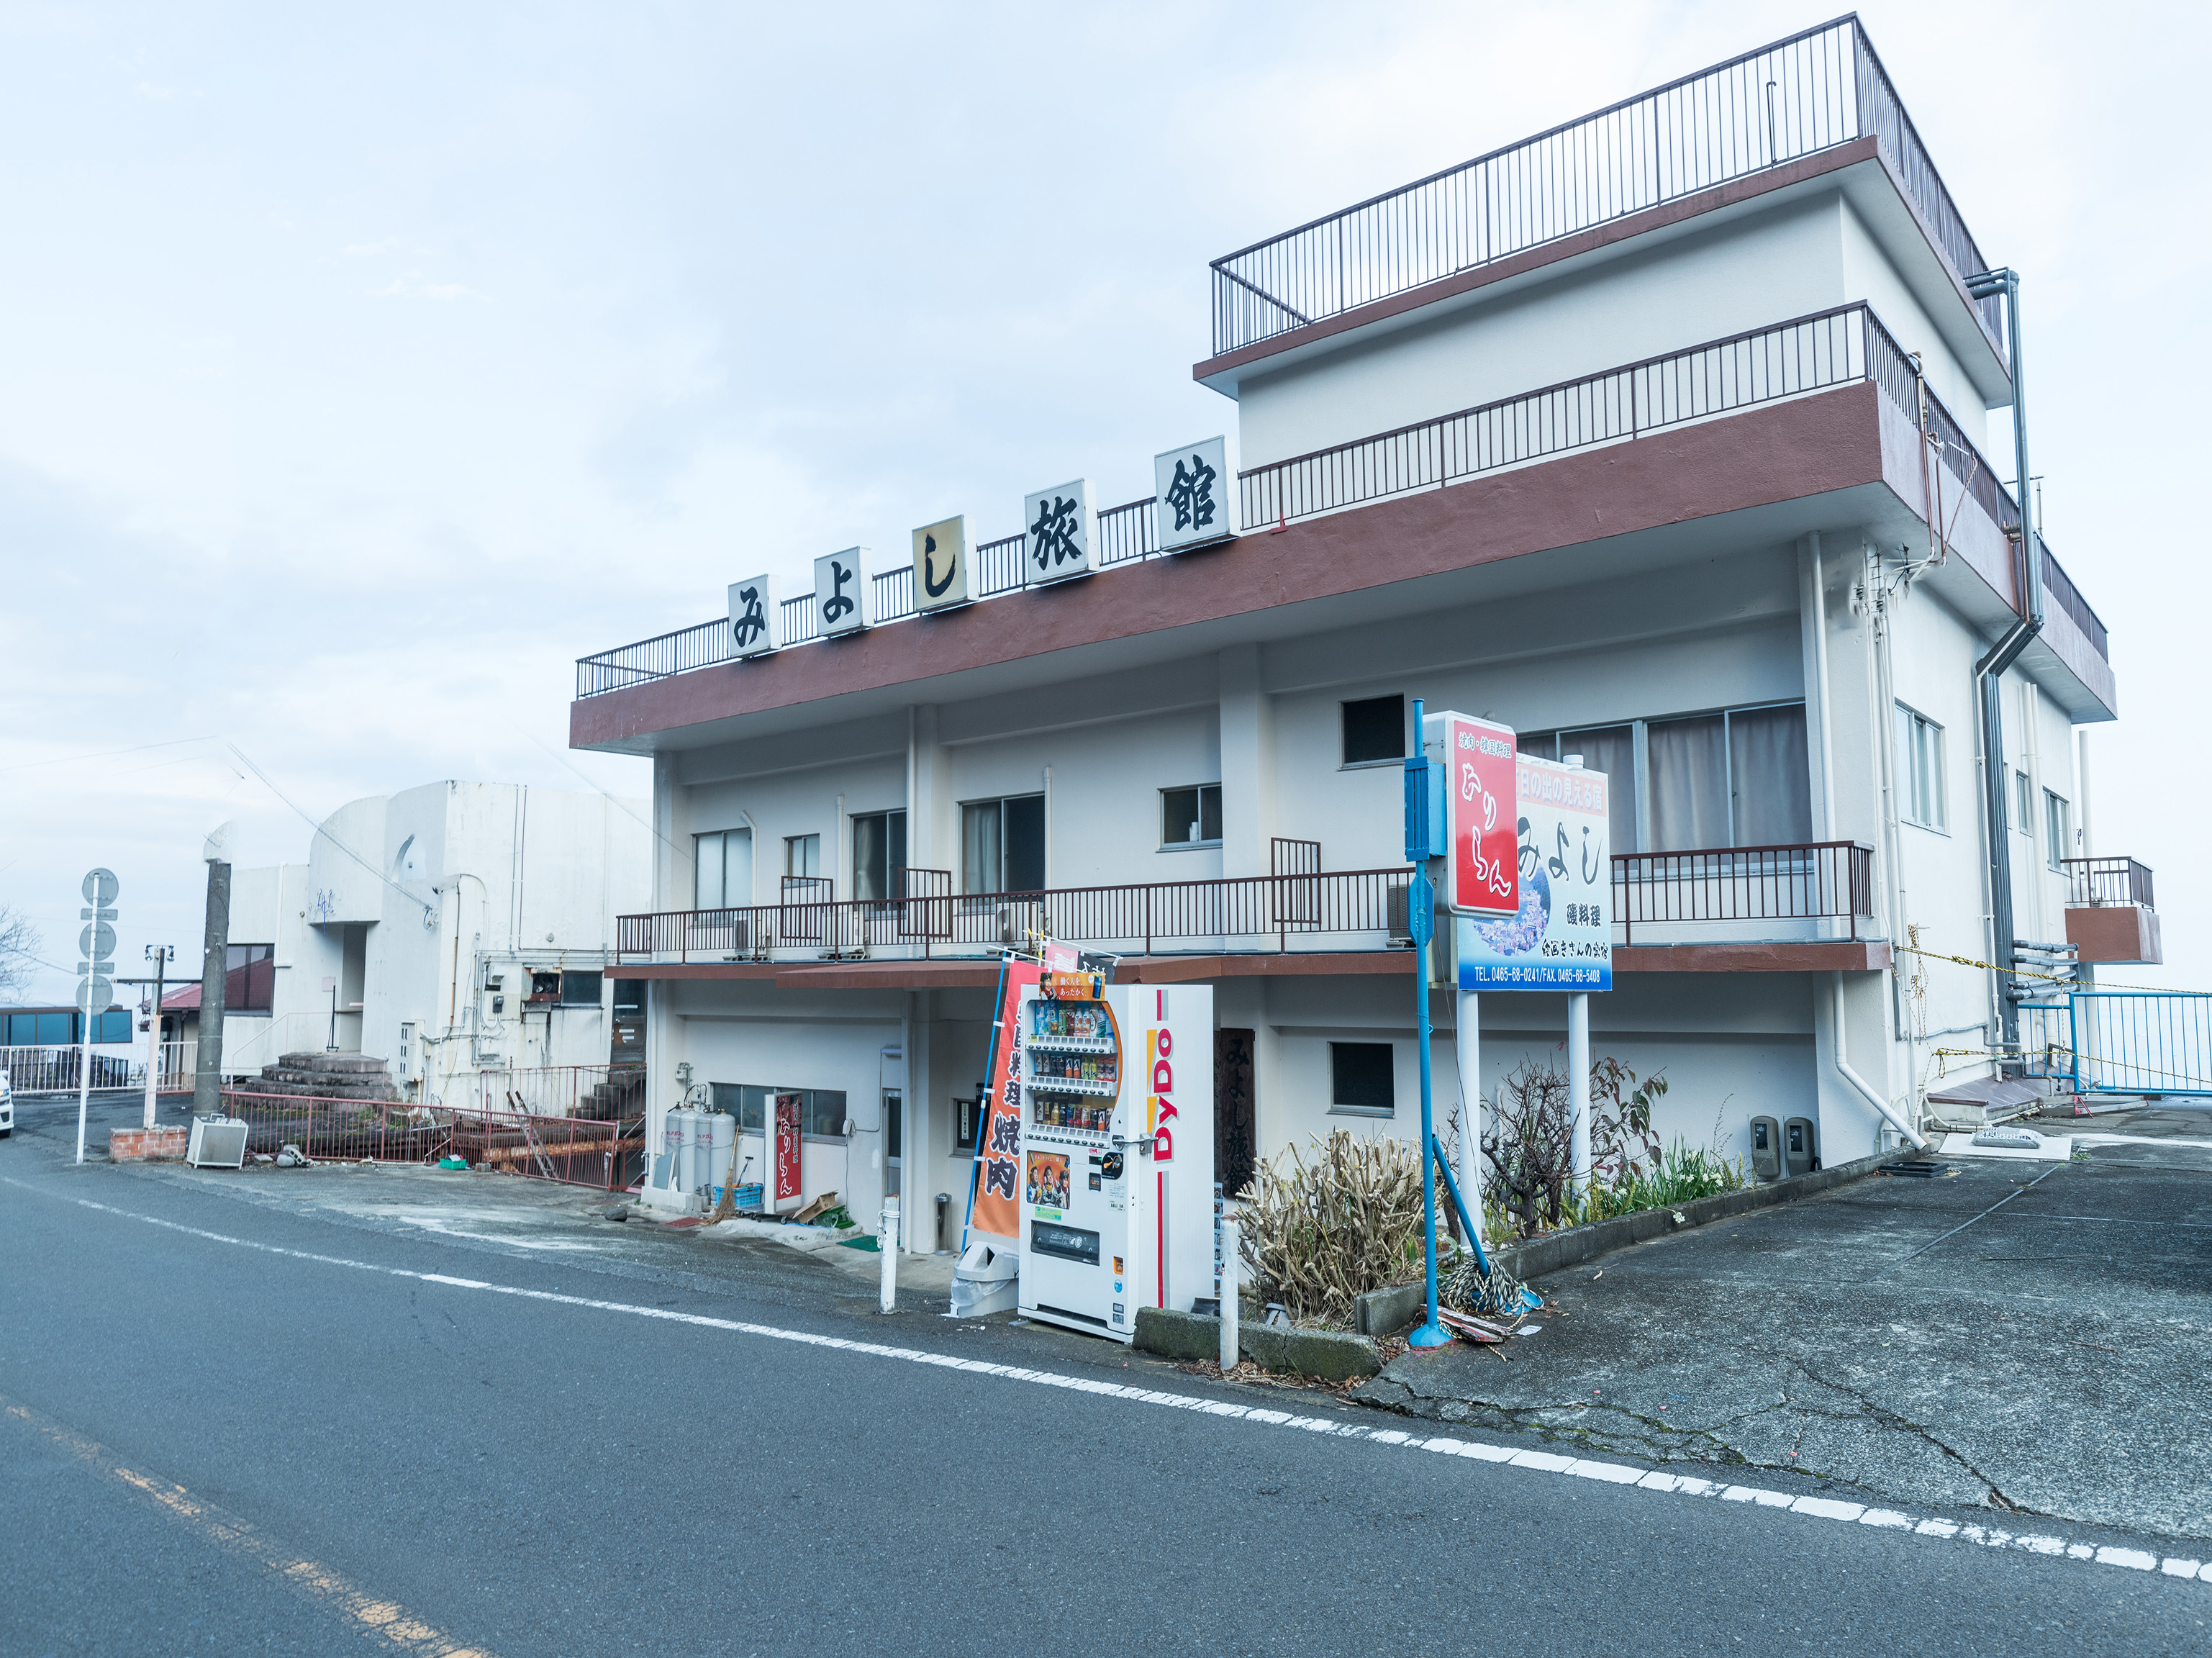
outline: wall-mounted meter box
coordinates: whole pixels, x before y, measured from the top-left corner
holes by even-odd
[[[1129,1343],[1142,1306],[1188,1310],[1198,1297],[1213,1294],[1213,1009],[1211,987],[1104,987],[1095,974],[1054,974],[1023,997],[1018,1024],[1022,1118],[1020,1311],[1026,1316]]]
[[[1754,1175],[1759,1179],[1771,1181],[1781,1177],[1781,1133],[1779,1121],[1770,1116],[1754,1116],[1750,1121],[1751,1160]]]
[[[1809,1119],[1794,1116],[1783,1126],[1784,1157],[1786,1173],[1793,1177],[1812,1172],[1819,1167],[1815,1126]]]

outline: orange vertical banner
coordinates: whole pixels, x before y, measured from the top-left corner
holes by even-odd
[[[1018,1205],[1023,1045],[1019,1021],[1022,993],[1039,982],[1043,970],[1037,963],[1009,958],[1002,963],[997,1014],[992,1038],[988,1097],[978,1133],[976,1177],[971,1193],[969,1228],[1015,1241],[1020,1236]]]

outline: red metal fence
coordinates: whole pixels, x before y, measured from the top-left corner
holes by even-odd
[[[472,1167],[613,1191],[626,1189],[641,1177],[644,1165],[644,1115],[599,1119],[582,1116],[548,1116],[514,1111],[224,1091],[225,1109],[248,1123],[247,1153],[274,1154],[289,1143],[314,1160],[424,1163],[448,1156],[462,1157]]]

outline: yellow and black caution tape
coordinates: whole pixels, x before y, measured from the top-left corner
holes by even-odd
[[[2034,979],[2057,984],[2072,985],[2080,982],[2071,977],[2018,968],[2006,968],[1978,959],[1903,944],[1892,944],[1893,953],[1947,962],[1981,970],[1992,971],[2018,978]],[[2177,994],[2171,987],[2142,986],[2098,980],[2094,987],[2094,990],[2123,990],[2159,994]]]

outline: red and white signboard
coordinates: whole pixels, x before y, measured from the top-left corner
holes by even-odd
[[[1455,914],[1512,917],[1520,909],[1516,825],[1516,744],[1512,728],[1456,713],[1446,713],[1425,719],[1424,747],[1428,756],[1443,761],[1449,850],[1443,900]]]
[[[775,1199],[778,1203],[800,1196],[802,1188],[801,1159],[800,1095],[791,1093],[774,1096],[775,1163]]]

